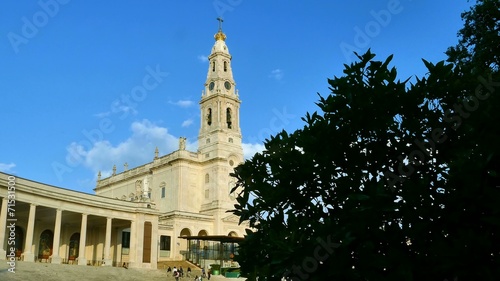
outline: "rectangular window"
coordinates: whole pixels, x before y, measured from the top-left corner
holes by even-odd
[[[161,192],[161,198],[165,198],[165,187],[162,187]]]
[[[165,250],[170,251],[171,247],[170,245],[171,241],[171,237],[169,236],[160,236],[160,250]]]
[[[122,232],[122,248],[130,248],[130,232]]]

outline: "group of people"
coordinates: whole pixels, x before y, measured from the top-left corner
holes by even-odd
[[[180,280],[179,279],[179,278],[184,277],[184,271],[182,267],[182,265],[178,270],[174,265],[173,269],[169,266],[167,269],[167,273],[173,272],[172,273],[172,274],[175,278],[176,281]],[[195,277],[195,281],[202,281],[202,278],[206,278],[207,277],[209,281],[211,277],[211,270],[208,270],[208,276],[206,273],[204,268],[202,268],[202,275],[200,276],[196,275]],[[189,266],[187,269],[187,276],[188,278],[191,277],[191,269]]]
[[[172,272],[172,275],[175,277],[176,281],[180,280],[179,279],[179,278],[184,277],[184,271],[182,267],[182,265],[178,270],[174,265],[173,269],[169,266],[167,269],[167,273]],[[190,277],[191,272],[191,268],[189,267],[188,266],[187,273],[187,277]]]

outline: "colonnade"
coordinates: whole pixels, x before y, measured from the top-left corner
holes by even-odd
[[[12,258],[12,245],[17,249],[22,249],[22,254],[16,252],[14,258],[29,262],[41,260],[57,264],[69,262],[70,235],[79,232],[78,255],[72,262],[83,265],[121,266],[125,262],[131,267],[143,267],[156,268],[158,252],[158,225],[157,216],[150,216],[148,221],[146,214],[134,212],[126,213],[120,217],[106,216],[115,212],[111,211],[96,215],[92,208],[81,207],[87,212],[76,213],[74,208],[67,209],[40,205],[28,202],[17,201],[15,212],[16,218],[12,220],[9,214],[9,202],[6,196],[1,198],[0,219],[0,260]],[[48,229],[53,233],[49,255],[42,254],[44,241],[34,235]],[[122,246],[121,235],[124,230],[130,231],[130,238],[128,255],[122,256]],[[20,241],[11,242],[16,239],[14,230],[10,230],[9,225],[21,228],[25,234],[22,245],[14,245]],[[145,240],[150,241],[151,245],[144,245]],[[43,214],[37,214],[40,208]],[[51,212],[52,218],[46,215]],[[146,226],[150,230],[145,233]],[[90,223],[89,218],[93,219]],[[91,229],[92,233],[88,234]]]

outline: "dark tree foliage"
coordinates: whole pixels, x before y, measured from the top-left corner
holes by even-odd
[[[495,71],[499,71],[500,63],[500,0],[476,0],[476,4],[468,11],[461,14],[464,21],[464,27],[458,32],[459,42],[455,47],[450,47],[446,53],[449,57],[448,61],[460,64],[478,64],[479,69],[490,68]]]
[[[283,276],[291,280],[450,280],[500,280],[500,79],[491,62],[482,62],[471,53],[468,61],[456,61],[456,65],[441,62],[434,64],[424,60],[428,74],[412,83],[397,80],[396,68],[389,66],[392,56],[380,62],[369,52],[358,56],[359,61],[345,66],[344,75],[329,80],[331,95],[318,97],[318,111],[303,117],[306,126],[292,133],[282,132],[265,141],[265,150],[236,168],[237,186],[242,188],[233,211],[243,221],[250,221],[250,227],[236,257],[249,280],[280,280]],[[474,52],[478,52],[480,44],[476,43]]]

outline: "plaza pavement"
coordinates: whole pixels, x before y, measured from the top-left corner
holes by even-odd
[[[0,280],[13,281],[24,281],[28,280],[51,281],[97,281],[104,280],[135,281],[139,280],[158,281],[172,281],[176,279],[162,269],[150,270],[152,269],[127,269],[119,267],[89,266],[84,266],[61,264],[55,264],[35,262],[26,262],[20,261],[16,262],[15,273],[12,273],[7,270],[11,267],[4,261],[0,261]],[[209,281],[242,281],[246,278],[226,278],[222,276],[214,276]],[[180,279],[184,281],[194,280],[194,275],[189,278],[185,277]],[[204,277],[203,281],[208,280]]]

